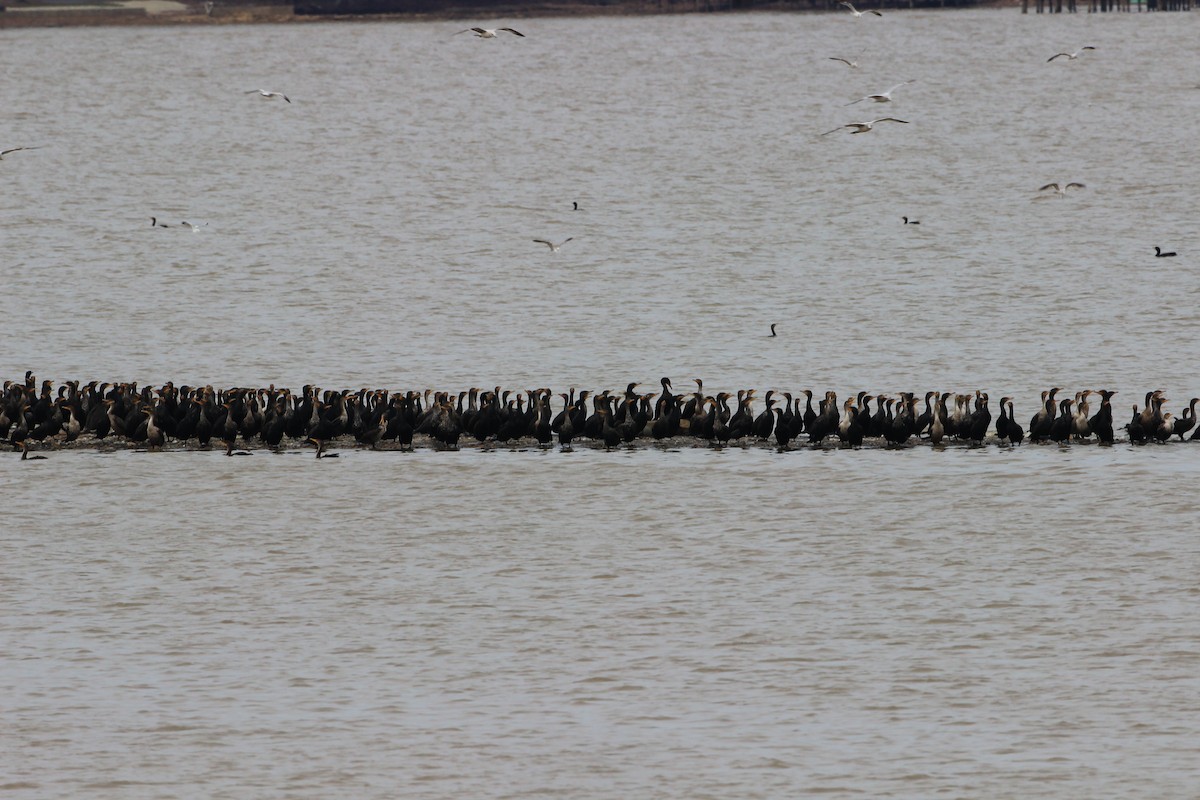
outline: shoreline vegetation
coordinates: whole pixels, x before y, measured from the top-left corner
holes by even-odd
[[[476,0],[303,0],[285,3],[262,0],[31,0],[0,0],[0,28],[129,25],[207,25],[321,22],[326,21],[408,21],[587,16],[635,16],[756,11],[779,12],[844,12],[835,0],[615,0],[584,0],[499,4]],[[1017,7],[1018,0],[887,0],[872,5],[885,10],[978,7]]]

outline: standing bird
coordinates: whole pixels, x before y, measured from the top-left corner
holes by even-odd
[[[1162,252],[1160,246],[1155,246],[1155,257],[1173,257],[1177,256],[1177,252]]]
[[[860,122],[848,123],[832,130],[826,132],[820,135],[828,135],[836,132],[844,128],[856,128],[850,134],[859,134],[868,132],[872,130],[875,124],[884,121],[892,121],[904,124],[909,124],[907,121],[892,117],[879,118],[866,122]]]
[[[849,2],[842,0],[838,5],[846,7],[855,18],[860,18],[865,14],[869,13],[880,17],[882,16],[881,12],[874,10],[859,11]]]
[[[280,98],[284,99],[287,103],[291,103],[290,99],[284,94],[280,92],[270,91],[262,89],[256,89],[254,90],[248,90],[243,93],[248,94],[252,94],[257,93],[262,97],[267,99]]]
[[[505,31],[520,37],[524,38],[524,35],[518,31],[509,27],[504,27],[496,29],[486,29],[478,27],[474,27],[458,31],[455,35],[468,32],[473,32],[477,38],[486,39],[490,39],[497,38],[498,31]]]
[[[1074,60],[1078,59],[1082,52],[1090,50],[1095,50],[1096,48],[1092,46],[1084,46],[1072,53],[1067,53],[1063,52],[1055,54],[1048,59],[1047,64],[1060,57],[1064,57],[1070,60]]]

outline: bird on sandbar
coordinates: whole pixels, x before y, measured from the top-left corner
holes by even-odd
[[[284,99],[287,103],[291,103],[290,99],[285,94],[280,92],[270,91],[263,89],[257,89],[253,90],[249,90],[243,93],[250,94],[258,93],[262,97],[267,99],[280,98]]]
[[[1060,57],[1064,57],[1070,60],[1077,60],[1084,51],[1095,50],[1096,48],[1092,46],[1084,46],[1072,53],[1061,52],[1054,55],[1047,60],[1047,64]]]
[[[477,38],[486,39],[490,39],[497,38],[498,31],[506,31],[524,39],[525,35],[516,30],[509,27],[505,27],[494,29],[487,29],[479,27],[474,27],[458,31],[455,35],[468,32],[473,32]]]
[[[843,0],[838,4],[847,8],[855,18],[860,18],[865,14],[869,13],[880,17],[883,15],[879,11],[871,9],[864,11],[859,11],[849,2]]]
[[[556,244],[550,241],[541,239],[534,239],[533,242],[538,243],[545,244],[552,252],[557,253],[563,245],[564,245],[568,242],[573,240],[573,237],[569,237],[560,243]]]
[[[820,135],[828,135],[836,132],[844,128],[856,128],[850,132],[852,135],[864,133],[871,131],[875,124],[884,121],[891,121],[904,124],[909,124],[907,121],[892,117],[879,118],[866,122],[860,122],[848,123],[832,130],[826,132]]]

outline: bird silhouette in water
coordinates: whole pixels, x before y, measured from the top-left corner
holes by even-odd
[[[1156,257],[1173,257],[1177,256],[1177,252],[1162,252],[1160,246],[1155,246],[1155,253]]]
[[[903,224],[910,225],[917,225],[922,224],[917,220],[910,220],[910,218],[906,216],[902,216]]]
[[[577,201],[573,201],[573,210],[577,211],[581,209],[580,208],[579,205]]]
[[[777,336],[776,331],[776,323],[775,325],[774,323],[770,325],[770,335],[771,337],[775,337]]]

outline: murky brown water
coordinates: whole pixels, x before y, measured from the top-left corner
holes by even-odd
[[[461,23],[172,29],[6,31],[0,37],[1,148],[41,145],[0,162],[1,374],[232,385],[606,387],[699,375],[714,389],[975,390],[1014,395],[1023,420],[1045,386],[1168,390],[1174,409],[1199,391],[1191,290],[1199,159],[1195,14],[1037,16],[981,11],[894,14],[856,21],[845,14],[520,21],[525,40],[450,38]],[[1195,448],[1171,446],[773,453],[759,448],[379,453],[352,450],[333,462],[291,455],[58,451],[39,464],[0,461],[0,667],[2,788],[7,797],[798,797],[1192,797],[1200,780]],[[819,134],[845,122],[891,114],[911,121],[859,136]],[[888,108],[843,104],[908,79]],[[1034,199],[1048,181],[1087,183],[1064,198]],[[150,228],[149,216],[208,224],[198,232]],[[1098,48],[1072,63],[1044,59],[1086,43]],[[288,92],[292,104],[242,94],[258,87]],[[556,255],[530,241],[573,237]],[[858,56],[857,72],[827,59]],[[1181,254],[1156,261],[1155,243]]]

